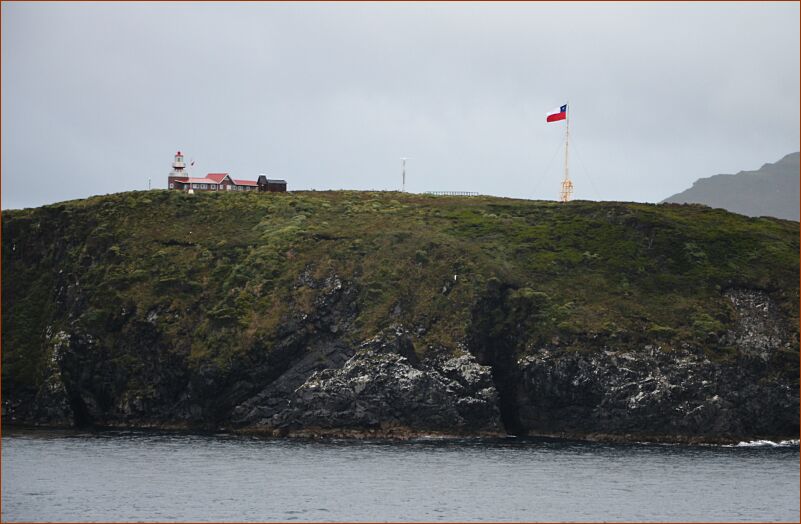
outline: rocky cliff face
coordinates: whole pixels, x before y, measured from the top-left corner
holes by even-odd
[[[646,347],[646,356],[623,352],[605,352],[594,355],[571,354],[559,356],[547,351],[520,360],[523,378],[519,388],[521,425],[538,434],[628,438],[640,440],[709,441],[748,435],[793,434],[799,393],[779,381],[764,380],[765,362],[746,358],[730,364],[716,364],[703,357],[689,352],[663,352],[657,347]]]
[[[546,349],[517,361],[522,374],[517,392],[522,426],[531,431],[547,434],[592,435],[603,437],[627,435],[632,438],[701,441],[735,436],[796,433],[799,398],[799,391],[769,371],[781,365],[778,350],[789,347],[788,326],[783,329],[773,303],[764,293],[744,290],[730,290],[726,293],[736,310],[735,328],[723,336],[733,343],[729,360],[713,362],[701,350],[689,348],[668,351],[657,345],[646,345],[642,351],[556,352]]]
[[[140,255],[123,264],[125,248],[96,247],[94,238],[52,234],[53,227],[26,233],[13,215],[3,237],[3,416],[4,422],[58,426],[223,429],[269,435],[387,436],[401,438],[418,435],[543,435],[616,440],[709,441],[797,438],[799,429],[797,278],[775,260],[797,264],[797,255],[781,243],[763,246],[760,234],[744,240],[742,230],[763,224],[725,213],[722,218],[736,221],[738,232],[704,244],[695,237],[683,238],[650,215],[628,215],[620,207],[576,209],[579,217],[593,219],[573,250],[558,256],[544,248],[495,246],[508,258],[485,260],[483,252],[470,251],[476,233],[438,262],[430,230],[409,248],[409,232],[392,230],[376,236],[393,239],[392,250],[409,254],[403,279],[394,280],[386,260],[372,265],[361,241],[348,244],[344,260],[322,258],[339,239],[328,233],[308,233],[309,246],[276,244],[271,231],[269,250],[251,247],[233,269],[217,236],[201,244],[147,241],[145,252],[158,261],[177,250],[199,258],[195,272],[215,263],[212,281],[176,283],[174,265],[141,279]],[[530,229],[515,230],[514,236],[541,234],[546,218],[560,240],[567,235],[562,212],[532,218]],[[730,257],[726,250],[739,242],[758,271]],[[769,221],[769,234],[787,244],[798,238]],[[500,229],[490,230],[493,240],[521,222],[513,217]],[[771,249],[774,255],[768,267],[750,254]],[[631,249],[632,265],[611,258],[621,249]],[[263,259],[280,252],[284,266],[263,266]],[[603,251],[609,239],[622,239],[615,250]],[[706,217],[720,212],[689,209]],[[509,267],[491,274],[499,263]],[[719,276],[713,268],[729,268]]]
[[[65,426],[80,425],[230,429],[274,436],[372,436],[404,438],[424,434],[463,435],[541,435],[614,440],[701,441],[717,442],[750,438],[789,438],[798,433],[799,391],[780,374],[784,352],[791,345],[792,333],[776,313],[776,306],[764,293],[739,289],[726,292],[736,312],[736,327],[722,336],[733,345],[728,359],[712,361],[701,348],[666,349],[654,344],[628,350],[562,348],[555,344],[533,349],[510,362],[487,356],[485,347],[468,347],[456,353],[444,348],[432,349],[421,359],[414,350],[413,337],[399,326],[356,345],[332,336],[330,326],[345,322],[341,316],[348,304],[320,302],[320,314],[311,321],[322,322],[328,335],[299,340],[288,332],[282,351],[272,353],[270,358],[223,372],[207,369],[192,377],[184,362],[169,362],[152,346],[148,368],[154,389],[149,395],[118,394],[113,385],[125,371],[97,354],[92,335],[61,332],[54,334],[47,379],[35,396],[3,401],[6,421]],[[493,340],[507,348],[515,341],[507,336]]]
[[[392,341],[380,336],[364,343],[343,365],[311,372],[303,383],[286,395],[277,407],[271,388],[236,408],[243,415],[236,421],[259,431],[271,431],[276,434],[338,434],[343,430],[365,431],[369,434],[398,435],[418,434],[422,432],[481,435],[497,435],[503,432],[499,416],[497,392],[493,384],[489,368],[477,364],[470,354],[453,357],[442,356],[421,361],[416,357],[410,340],[398,333]]]

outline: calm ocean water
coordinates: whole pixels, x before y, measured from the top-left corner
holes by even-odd
[[[784,446],[760,445],[733,447],[708,446],[614,445],[512,439],[500,440],[420,440],[411,442],[268,440],[237,436],[123,432],[96,433],[5,430],[2,441],[2,521],[260,521],[269,520],[356,521],[592,520],[661,521],[799,521],[799,443]]]

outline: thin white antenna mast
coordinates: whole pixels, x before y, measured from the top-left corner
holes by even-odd
[[[409,157],[403,157],[401,158],[402,162],[402,192],[405,192],[405,188],[406,168],[406,162],[408,158]]]

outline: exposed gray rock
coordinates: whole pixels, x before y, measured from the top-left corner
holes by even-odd
[[[497,396],[488,367],[478,365],[471,355],[420,362],[402,353],[408,352],[409,339],[402,335],[391,340],[378,336],[367,342],[342,366],[313,372],[305,382],[295,389],[283,409],[258,421],[255,425],[262,428],[282,428],[288,430],[310,428],[339,429],[412,428],[417,431],[435,431],[449,433],[497,434],[502,432],[497,404]],[[262,397],[262,404],[270,404],[269,397]],[[266,414],[274,410],[259,411]]]
[[[522,425],[532,434],[601,434],[666,438],[671,440],[716,439],[746,435],[773,436],[792,433],[797,426],[799,394],[781,382],[764,376],[765,365],[761,358],[741,357],[734,363],[714,363],[702,356],[688,351],[663,352],[657,346],[637,353],[603,351],[590,353],[544,350],[518,361],[523,375],[519,388],[519,414]]]
[[[270,419],[289,408],[290,399],[295,390],[308,380],[310,375],[322,370],[341,367],[355,352],[350,346],[340,343],[326,343],[313,348],[301,359],[278,378],[259,393],[237,406],[234,410],[234,423],[239,424],[254,424]]]
[[[61,369],[65,356],[70,349],[70,337],[66,332],[60,331],[47,338],[50,349],[47,367],[47,378],[37,394],[33,406],[35,410],[34,416],[41,424],[64,425],[70,425],[75,417],[69,398],[69,394],[63,379]]]
[[[741,351],[748,354],[760,357],[766,361],[769,357],[771,352],[783,346],[789,347],[790,343],[783,335],[783,328],[781,318],[774,303],[766,293],[754,290],[736,289],[731,289],[724,294],[732,303],[735,310],[735,329],[727,334],[727,341],[735,346]]]

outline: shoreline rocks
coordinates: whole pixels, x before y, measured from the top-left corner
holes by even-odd
[[[250,415],[238,421],[267,431],[290,432],[313,428],[332,430],[339,428],[359,428],[364,431],[392,428],[410,428],[425,432],[501,434],[502,430],[495,387],[488,367],[479,365],[471,355],[420,361],[415,355],[409,339],[401,335],[390,341],[378,336],[364,343],[351,358],[340,367],[315,371],[293,391],[279,410],[267,410],[251,407]]]
[[[440,438],[501,437],[508,435],[500,413],[501,401],[495,382],[504,379],[469,353],[454,355],[442,349],[419,359],[408,334],[401,330],[378,335],[354,348],[348,344],[328,342],[309,350],[260,391],[249,387],[246,398],[229,409],[228,415],[212,425],[200,425],[183,415],[180,401],[172,413],[162,406],[162,417],[152,418],[124,409],[103,412],[92,392],[61,381],[70,379],[70,344],[85,339],[60,336],[52,375],[36,398],[3,402],[3,423],[58,427],[81,427],[74,415],[76,401],[93,411],[93,427],[122,429],[219,430],[269,437],[410,439],[431,436]],[[760,355],[742,353],[733,361],[713,362],[702,353],[685,350],[666,351],[655,345],[636,351],[581,351],[546,348],[519,358],[511,375],[519,436],[610,442],[712,443],[727,444],[760,439],[778,441],[797,438],[799,393],[768,372],[770,363]],[[120,406],[138,402],[129,396],[121,397]]]

